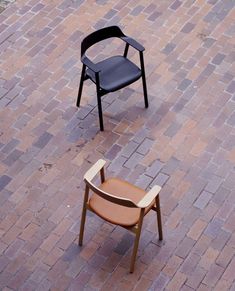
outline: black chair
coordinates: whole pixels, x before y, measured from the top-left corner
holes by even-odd
[[[101,97],[106,94],[120,89],[136,81],[142,76],[145,106],[147,109],[148,105],[147,88],[146,84],[143,55],[144,47],[138,43],[138,42],[124,34],[118,26],[110,26],[96,31],[85,37],[81,44],[81,61],[83,64],[77,100],[77,107],[79,107],[82,93],[83,82],[88,79],[92,80],[96,85],[98,109],[99,114],[100,130],[104,131],[102,111]],[[123,40],[126,44],[123,56],[119,55],[110,57],[97,63],[93,63],[85,54],[88,48],[101,41],[112,37],[117,37]],[[140,68],[130,61],[127,57],[129,46],[131,46],[139,51],[140,59]]]

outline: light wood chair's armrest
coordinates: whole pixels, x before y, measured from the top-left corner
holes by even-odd
[[[85,180],[89,182],[91,181],[104,166],[106,162],[105,160],[100,159],[85,173],[84,177],[84,181]]]
[[[153,200],[159,193],[161,189],[161,187],[157,185],[155,185],[151,190],[147,192],[145,196],[136,204],[137,206],[137,207],[141,208],[145,208],[149,206]]]

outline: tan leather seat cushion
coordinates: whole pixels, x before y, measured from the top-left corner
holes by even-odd
[[[138,222],[140,213],[140,208],[132,208],[119,205],[106,200],[94,193],[89,200],[89,204],[93,211],[102,218],[110,222],[118,225],[127,226],[133,226]],[[100,185],[99,188],[104,191],[111,194],[119,197],[131,199],[133,202],[138,203],[143,197],[146,193],[145,191],[125,181],[115,178],[110,178]],[[145,213],[149,211],[154,203],[154,199],[150,206],[146,208]]]

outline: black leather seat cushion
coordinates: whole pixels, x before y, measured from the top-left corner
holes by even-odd
[[[97,63],[96,65],[100,70],[99,74],[100,82],[100,87],[106,91],[112,92],[122,88],[130,84],[135,81],[141,77],[141,71],[138,67],[125,57],[121,56],[114,56]],[[87,69],[86,73],[89,78],[95,83],[95,74],[91,69]]]

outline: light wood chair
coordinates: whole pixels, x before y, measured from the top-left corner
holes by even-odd
[[[157,211],[157,219],[159,236],[159,240],[163,239],[161,218],[159,194],[161,187],[156,185],[147,193],[143,190],[125,181],[115,178],[105,179],[104,169],[105,161],[100,159],[85,173],[84,177],[85,185],[86,183],[84,198],[79,237],[79,245],[82,246],[86,215],[86,211],[89,210],[93,212],[105,220],[113,224],[121,226],[133,232],[136,236],[131,260],[130,273],[133,273],[138,247],[144,216],[151,210]],[[100,172],[101,185],[98,187],[92,183],[93,178]],[[93,193],[89,199],[89,190],[91,189]]]

